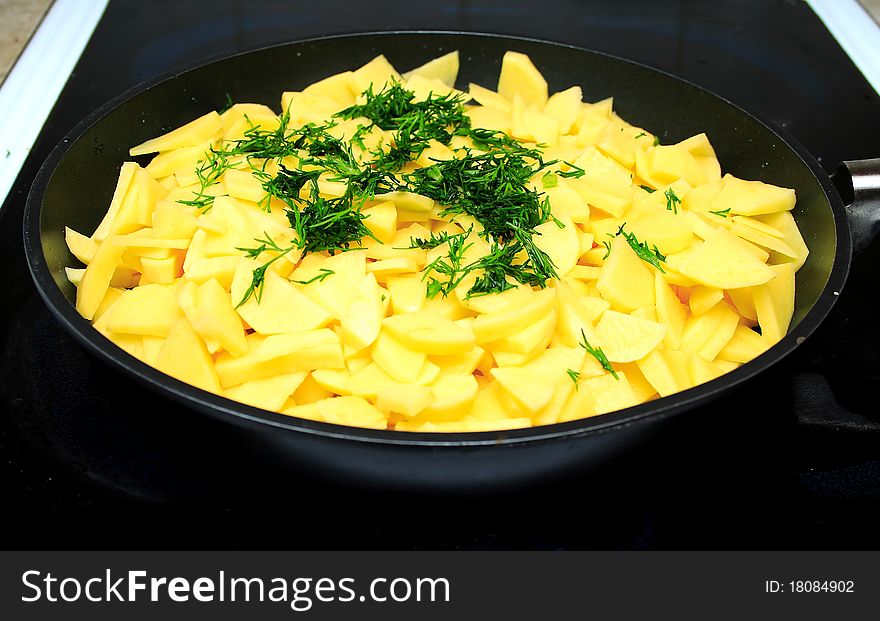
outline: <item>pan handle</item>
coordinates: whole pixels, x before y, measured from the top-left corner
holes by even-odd
[[[852,235],[854,253],[861,253],[880,232],[880,158],[846,161],[840,164],[832,179],[845,204]]]

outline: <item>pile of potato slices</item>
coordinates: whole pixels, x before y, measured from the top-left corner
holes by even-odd
[[[263,104],[233,103],[131,149],[132,161],[122,164],[116,189],[103,220],[90,236],[66,229],[67,246],[84,267],[66,269],[77,290],[76,308],[100,333],[134,357],[186,383],[242,403],[300,418],[368,428],[429,432],[490,431],[559,423],[626,408],[710,381],[759,355],[785,335],[794,311],[795,274],[809,253],[791,213],[796,199],[794,190],[723,174],[705,133],[668,145],[616,115],[611,98],[587,104],[578,85],[549,96],[547,82],[526,55],[506,52],[495,91],[472,83],[465,92],[455,89],[460,59],[454,51],[402,75],[381,55],[363,66],[282,95],[280,115]]]

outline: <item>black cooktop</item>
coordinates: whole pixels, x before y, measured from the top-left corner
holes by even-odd
[[[527,548],[550,549],[630,548],[733,549],[782,548],[878,548],[880,533],[880,340],[873,292],[880,263],[880,241],[856,260],[850,282],[831,318],[797,354],[750,385],[746,394],[695,413],[639,451],[598,472],[499,496],[425,496],[327,486],[309,472],[282,475],[240,456],[226,429],[166,402],[92,359],[60,330],[36,295],[24,262],[20,237],[22,205],[35,172],[54,144],[93,109],[135,83],[203,57],[279,41],[331,33],[399,29],[449,29],[516,34],[576,44],[619,55],[676,73],[761,113],[793,134],[831,171],[839,160],[880,156],[880,100],[807,5],[793,1],[616,0],[609,2],[490,0],[415,2],[288,2],[279,0],[160,2],[112,0],[0,213],[0,261],[5,275],[0,303],[0,506],[7,525],[0,536],[0,548],[432,548]]]

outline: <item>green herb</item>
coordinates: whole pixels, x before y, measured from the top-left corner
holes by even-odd
[[[577,391],[579,389],[579,385],[578,381],[580,377],[580,372],[570,369],[566,369],[567,374],[574,384]]]
[[[310,284],[314,282],[322,282],[325,278],[336,273],[334,271],[326,268],[319,268],[321,273],[309,279],[304,281],[298,280],[293,280],[291,281],[299,284],[306,285]]]
[[[657,190],[646,185],[640,185],[639,187],[649,193],[653,193]]]
[[[678,211],[678,205],[681,205],[681,200],[676,194],[672,188],[668,188],[664,193],[666,200],[666,206],[667,210],[673,211],[676,215]]]
[[[624,230],[626,223],[624,222],[613,237],[622,235],[639,258],[657,268],[661,273],[666,273],[660,263],[666,260],[666,256],[661,253],[655,244],[651,249],[646,242],[639,241],[635,235]]]
[[[581,328],[581,335],[582,339],[578,344],[585,349],[589,355],[593,356],[600,364],[603,369],[611,373],[614,378],[619,380],[619,376],[600,347],[596,348],[592,347],[586,337],[584,330]]]
[[[262,293],[262,287],[267,269],[277,260],[284,256],[297,247],[296,242],[286,247],[281,247],[265,233],[263,238],[255,238],[259,245],[252,248],[235,248],[244,252],[246,257],[256,259],[263,253],[269,251],[275,251],[277,254],[262,265],[256,268],[252,272],[252,280],[248,288],[242,298],[235,307],[236,309],[242,306],[253,295],[258,303],[261,299]]]
[[[352,106],[337,113],[337,117],[347,119],[367,117],[374,126],[387,131],[395,131],[395,140],[389,152],[377,152],[376,168],[384,171],[397,170],[405,163],[418,157],[433,139],[448,145],[454,135],[466,135],[470,129],[470,119],[464,112],[463,104],[465,97],[460,94],[447,94],[439,96],[431,94],[424,101],[415,101],[415,94],[402,86],[399,82],[394,81],[375,94],[371,84],[363,94],[364,103]]]
[[[552,172],[547,172],[542,178],[542,183],[545,189],[549,188],[553,188],[558,186],[558,179],[556,175]]]
[[[606,251],[604,255],[603,256],[603,260],[607,259],[610,256],[611,252],[611,242],[607,241],[603,241],[602,244],[605,247]]]
[[[730,214],[731,208],[727,208],[723,210],[711,211],[709,212],[713,214],[720,217],[725,218]]]
[[[633,138],[638,139],[642,137],[647,136],[647,133],[643,131],[642,131]]]
[[[654,137],[653,146],[655,146],[655,147],[660,145],[660,140],[658,136],[656,136]]]
[[[288,220],[295,231],[304,255],[313,252],[327,251],[331,254],[350,249],[353,244],[360,245],[363,238],[368,236],[376,239],[363,222],[366,217],[353,203],[352,196],[347,192],[343,197],[328,199],[320,196],[317,181],[312,181],[311,196],[302,209],[294,207],[286,210]]]
[[[234,104],[232,99],[228,92],[225,95],[225,104],[218,110],[218,114],[222,114],[229,110]]]
[[[460,233],[451,234],[446,231],[442,231],[439,235],[432,232],[429,238],[411,238],[410,246],[404,247],[397,247],[394,249],[413,249],[418,248],[426,250],[429,250],[437,247],[444,243],[447,243],[452,237],[463,236],[467,236],[471,229]]]
[[[196,172],[199,188],[194,194],[194,198],[190,200],[178,200],[179,204],[195,207],[204,213],[211,209],[215,197],[206,193],[207,189],[217,183],[225,171],[232,167],[228,160],[228,154],[221,150],[215,150],[212,146],[205,154],[205,158],[199,162]]]
[[[448,238],[449,251],[447,255],[438,257],[425,267],[422,281],[427,278],[426,293],[427,297],[433,299],[439,294],[445,297],[460,283],[467,273],[462,268],[463,255],[472,244],[464,244],[466,236],[453,235]],[[439,279],[433,276],[433,271],[445,278]]]
[[[578,178],[583,177],[585,173],[584,169],[566,161],[562,162],[571,168],[571,170],[565,171],[561,171],[557,174],[565,178]]]
[[[498,250],[487,263],[486,258],[469,269],[491,269],[493,274],[480,281],[480,288],[473,292],[482,294],[506,290],[499,276],[503,272],[519,281],[543,287],[547,281],[557,275],[549,256],[536,246],[532,238],[536,227],[552,218],[549,201],[527,187],[529,179],[546,166],[537,150],[519,147],[479,154],[469,153],[461,157],[436,163],[429,167],[418,169],[404,176],[408,190],[433,199],[444,207],[440,215],[466,214],[476,219],[485,229],[480,234],[496,246],[511,246],[507,251]],[[517,263],[512,262],[522,250],[527,260]],[[499,289],[486,288],[488,281],[497,284]]]

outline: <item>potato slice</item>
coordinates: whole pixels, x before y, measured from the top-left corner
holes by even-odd
[[[609,361],[622,363],[635,361],[641,359],[661,343],[666,333],[666,325],[613,310],[609,310],[604,313],[596,326],[595,332],[598,342]]]
[[[498,94],[512,102],[518,94],[527,104],[541,108],[548,102],[548,91],[547,82],[534,65],[528,56],[518,52],[509,51],[504,54],[497,90]]]
[[[763,284],[774,278],[774,272],[751,252],[731,233],[725,229],[716,229],[703,243],[696,246],[678,266],[678,271],[697,282],[707,286],[719,289],[732,289]]]
[[[655,305],[654,282],[654,276],[644,262],[637,256],[623,236],[616,236],[611,243],[611,252],[604,264],[602,273],[597,282],[596,286],[602,297],[611,303],[612,307],[622,311],[630,311],[646,306]]]
[[[143,155],[199,145],[216,136],[223,130],[223,124],[220,116],[216,111],[212,111],[199,118],[159,137],[151,139],[135,147],[131,148],[129,152],[131,156]]]
[[[794,189],[781,187],[757,181],[748,181],[726,174],[722,179],[722,186],[720,192],[711,203],[711,210],[716,211],[729,209],[730,213],[750,216],[754,216],[783,211],[790,211],[795,205],[796,198]]]
[[[201,338],[196,333],[185,318],[180,318],[171,328],[165,341],[159,351],[156,361],[156,368],[161,371],[178,379],[202,389],[219,394],[221,392],[219,380],[212,360]]]
[[[457,78],[459,67],[459,52],[455,50],[439,57],[435,58],[416,68],[403,74],[403,78],[408,81],[414,76],[419,76],[428,79],[441,81],[449,87],[453,87]]]
[[[763,285],[753,289],[753,296],[758,322],[762,331],[762,335],[772,343],[776,343],[784,337],[788,330],[793,315],[795,298],[795,268],[793,262],[769,267],[775,275],[774,279]]]

